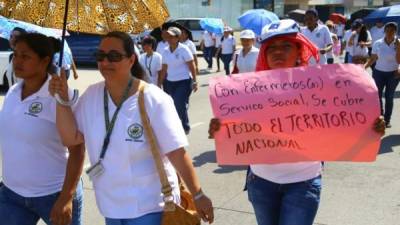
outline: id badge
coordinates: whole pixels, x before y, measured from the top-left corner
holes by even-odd
[[[86,170],[86,174],[89,176],[90,180],[92,180],[97,177],[104,173],[105,170],[103,165],[102,165],[101,161],[98,161],[97,163],[90,167]]]

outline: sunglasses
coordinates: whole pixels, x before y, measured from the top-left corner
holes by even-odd
[[[94,54],[97,62],[105,61],[104,60],[106,57],[109,62],[120,62],[125,57],[129,57],[125,54],[122,54],[117,51],[113,50],[109,51],[111,52],[106,53],[103,51],[98,51]]]

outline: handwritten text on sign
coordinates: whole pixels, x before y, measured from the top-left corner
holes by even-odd
[[[234,165],[245,164],[274,163],[309,161],[375,161],[381,137],[372,128],[375,120],[379,115],[379,100],[375,84],[369,74],[359,66],[344,64],[305,67],[241,74],[228,77],[216,77],[211,79],[209,90],[214,116],[221,119],[222,125],[220,131],[216,133],[217,163]]]

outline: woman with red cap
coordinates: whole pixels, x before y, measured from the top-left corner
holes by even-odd
[[[264,164],[250,165],[247,176],[246,183],[248,194],[248,199],[252,203],[255,213],[258,225],[312,225],[320,202],[322,165],[320,161],[312,162],[283,163],[279,164]],[[319,56],[319,52],[318,48],[299,32],[299,28],[295,21],[288,19],[275,22],[264,27],[262,37],[262,44],[257,62],[256,71],[260,71],[301,66],[307,66],[310,58],[314,57],[318,60]],[[212,139],[215,133],[219,130],[221,124],[219,119],[215,118],[210,121],[209,134]],[[382,120],[378,120],[375,124],[375,131],[384,133],[384,124]]]

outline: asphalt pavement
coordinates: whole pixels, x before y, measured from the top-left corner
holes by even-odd
[[[400,127],[400,87],[395,94],[395,106],[392,123],[393,127],[387,130],[386,134],[382,139],[381,147],[377,161],[372,163],[360,163],[326,162],[323,174],[323,187],[320,207],[315,221],[315,225],[400,225],[400,215]],[[251,204],[247,201],[247,192],[243,191],[246,167],[220,166],[216,163],[215,149],[213,140],[209,140],[207,132],[209,120],[212,116],[208,93],[208,82],[211,77],[218,76],[223,76],[223,72],[215,73],[215,65],[211,71],[202,70],[199,79],[199,91],[191,95],[189,114],[192,130],[189,136],[190,145],[187,150],[192,157],[204,191],[213,201],[215,212],[215,225],[257,225]],[[87,176],[83,174],[85,195],[84,206],[84,224],[91,225],[99,225],[104,224],[104,220],[97,210],[93,189]],[[80,68],[79,73],[79,79],[70,81],[71,86],[79,89],[81,93],[91,84],[102,80],[101,76],[95,68]],[[204,59],[199,57],[200,68],[206,68]],[[0,98],[0,107],[4,97],[4,93]]]

